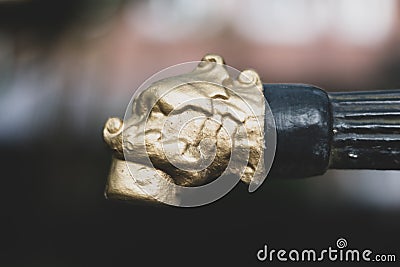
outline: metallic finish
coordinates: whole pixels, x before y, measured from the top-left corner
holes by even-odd
[[[265,100],[262,93],[262,83],[257,73],[252,70],[246,70],[240,73],[237,78],[231,77],[222,57],[215,55],[206,55],[192,72],[158,81],[141,93],[132,106],[133,115],[123,121],[118,118],[111,118],[106,122],[103,132],[104,140],[114,152],[113,162],[109,176],[106,196],[113,199],[150,201],[163,200],[170,198],[178,198],[180,194],[155,177],[159,175],[166,181],[185,187],[204,185],[218,178],[226,169],[231,159],[232,147],[231,135],[226,129],[237,129],[244,126],[245,136],[236,133],[235,140],[241,142],[242,146],[248,149],[248,160],[244,170],[238,168],[234,169],[232,174],[239,175],[244,183],[251,183],[256,174],[264,171],[264,130]],[[176,145],[176,141],[183,151],[177,156],[168,155],[165,150],[167,144]],[[177,142],[175,128],[168,128],[167,120],[187,125],[181,131]],[[205,119],[182,121],[182,115],[190,117],[214,115],[220,120]],[[200,104],[192,101],[198,99],[205,99],[206,103]],[[207,154],[213,154],[214,158],[210,158]],[[259,90],[256,95],[253,90]],[[151,162],[145,160],[148,156]],[[149,107],[148,103],[155,103]]]
[[[371,92],[357,92],[329,93],[312,85],[288,84],[262,84],[257,73],[251,70],[246,70],[240,73],[236,79],[231,77],[221,57],[208,54],[192,72],[158,81],[141,93],[133,106],[133,116],[123,121],[118,118],[111,118],[107,121],[103,131],[104,140],[114,152],[106,193],[108,198],[154,204],[158,202],[167,203],[177,203],[183,192],[166,184],[172,184],[187,188],[207,184],[215,180],[225,170],[232,152],[232,143],[229,135],[223,128],[244,126],[248,139],[249,156],[247,165],[242,165],[229,174],[240,175],[241,180],[250,184],[249,189],[257,181],[256,174],[260,171],[270,177],[303,178],[322,174],[328,169],[367,169],[400,170],[400,90],[394,90]],[[177,140],[175,127],[163,127],[168,118],[172,122],[181,122],[178,115],[187,114],[197,115],[218,114],[223,120],[205,120],[189,121]],[[270,130],[268,119],[272,115],[277,136],[277,142],[272,168],[264,161],[270,147],[265,148]],[[159,139],[164,139],[171,144],[182,148],[181,155],[168,157]],[[210,101],[202,104],[184,105],[192,100],[204,97]],[[226,88],[233,88],[242,93],[244,102]],[[177,168],[171,161],[179,165],[189,168]],[[210,162],[207,154],[215,154]],[[198,165],[207,167],[195,170]],[[149,101],[154,103],[150,108],[147,104]],[[246,101],[254,110],[249,110]],[[215,153],[208,149],[215,147]],[[234,114],[238,114],[238,118],[234,120]],[[147,163],[145,157],[151,158]],[[263,122],[260,126],[255,122]],[[223,106],[229,105],[230,110]],[[265,99],[269,100],[266,106]]]

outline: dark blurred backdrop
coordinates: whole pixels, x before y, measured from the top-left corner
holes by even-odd
[[[0,134],[2,193],[0,244],[0,266],[122,266],[215,264],[244,265],[257,264],[256,253],[265,243],[275,248],[324,248],[334,245],[338,237],[345,237],[353,248],[370,248],[377,252],[400,254],[400,173],[392,171],[329,171],[325,176],[299,180],[267,180],[259,191],[249,195],[244,185],[238,186],[221,200],[204,207],[190,209],[145,207],[107,201],[103,196],[111,154],[102,141],[101,133],[104,122],[110,116],[122,116],[129,99],[135,90],[146,78],[165,67],[187,61],[199,60],[207,53],[221,54],[229,65],[242,69],[251,67],[259,72],[264,82],[283,82],[310,83],[331,91],[400,88],[400,2],[393,0],[339,0],[197,1],[93,1],[0,0]]]

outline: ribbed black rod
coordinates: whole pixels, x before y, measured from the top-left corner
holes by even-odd
[[[400,170],[400,90],[388,90],[369,92],[353,92],[327,93],[323,90],[314,86],[298,84],[264,84],[264,94],[269,104],[274,117],[277,131],[277,143],[276,152],[270,175],[272,177],[300,178],[323,174],[327,169],[363,169]]]
[[[330,164],[329,168],[342,169],[400,169],[400,90],[392,90],[390,91],[360,92],[336,93],[330,93],[329,95],[331,102],[333,121],[333,135]]]

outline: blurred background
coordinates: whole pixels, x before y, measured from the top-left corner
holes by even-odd
[[[269,179],[255,194],[248,194],[244,185],[239,186],[221,200],[205,207],[188,209],[145,207],[107,201],[102,197],[112,155],[102,140],[102,127],[108,116],[122,116],[135,89],[155,72],[172,65],[188,61],[200,60],[206,53],[215,53],[223,56],[228,64],[238,69],[255,68],[266,83],[308,83],[333,91],[387,89],[400,88],[400,2],[395,0],[306,0],[190,1],[176,0],[126,1],[93,1],[0,0],[0,135],[2,190],[0,245],[0,266],[80,266],[125,265],[130,266],[204,263],[211,265],[217,263],[257,263],[255,254],[265,243],[276,248],[326,248],[334,245],[338,237],[345,237],[352,248],[369,248],[381,253],[396,253],[400,258],[400,173],[393,171],[330,171],[324,176],[294,181]]]

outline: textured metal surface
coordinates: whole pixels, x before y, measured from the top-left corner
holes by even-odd
[[[267,129],[256,127],[255,121],[263,119],[262,127],[269,125],[266,119],[270,117],[263,98],[267,100],[275,122],[277,137],[277,144],[272,166],[268,176],[272,178],[303,178],[322,174],[328,169],[370,169],[393,170],[400,169],[400,91],[327,93],[323,90],[314,86],[298,84],[264,84],[262,94],[262,85],[258,74],[251,70],[242,71],[237,78],[232,78],[223,64],[223,60],[220,56],[210,55],[205,57],[193,72],[165,79],[153,84],[141,94],[133,106],[133,116],[123,121],[117,118],[110,118],[103,129],[104,140],[115,151],[106,194],[110,198],[124,200],[139,200],[143,202],[155,202],[154,198],[149,197],[149,192],[163,203],[171,203],[167,199],[177,200],[182,193],[181,189],[172,189],[166,183],[187,187],[195,187],[209,183],[219,177],[228,164],[232,151],[232,144],[229,140],[230,135],[222,130],[228,123],[234,128],[243,123],[249,137],[249,158],[245,165],[238,167],[230,174],[239,175],[244,182],[252,184],[257,165],[268,151],[264,139],[267,134]],[[182,122],[180,114],[193,114],[193,117],[215,114],[222,118],[220,123],[206,119],[194,121],[189,120],[188,126],[180,132],[181,136],[176,138],[176,126],[162,130],[168,117],[174,122]],[[172,160],[182,166],[194,167],[192,169],[178,168],[166,154],[161,139],[166,139],[168,144],[176,145],[182,143],[182,150]],[[206,161],[210,151],[202,147],[206,138],[216,149],[215,158],[202,170],[194,170]],[[205,96],[211,103],[199,104],[182,104]],[[233,87],[244,93],[240,98],[230,93],[227,87]],[[255,114],[239,100],[243,95],[245,102],[252,104]],[[254,88],[250,90],[249,84],[256,85],[258,94],[254,94]],[[239,119],[232,121],[233,113],[240,114]],[[243,76],[252,77],[248,81]],[[192,83],[193,79],[202,82]],[[150,161],[144,161],[147,155]],[[231,108],[225,109],[226,103]],[[178,89],[169,91],[170,87]]]
[[[124,199],[150,200],[146,193],[151,193],[158,201],[178,203],[182,193],[179,189],[172,189],[169,183],[187,187],[192,187],[206,184],[226,173],[237,176],[246,183],[251,184],[256,174],[264,171],[264,126],[265,102],[262,92],[262,85],[258,74],[252,70],[244,70],[236,77],[232,77],[221,57],[214,55],[207,55],[192,72],[157,81],[139,95],[132,104],[132,115],[123,121],[118,118],[111,118],[106,122],[103,132],[104,141],[115,151],[106,194],[109,198]],[[240,145],[240,161],[246,160],[244,166],[232,158],[234,144]],[[180,149],[169,154],[169,147]],[[228,165],[234,167],[229,169]]]
[[[333,119],[333,139],[330,168],[343,169],[400,169],[400,90],[393,90],[391,91],[359,92],[333,93],[329,94],[332,103]]]

